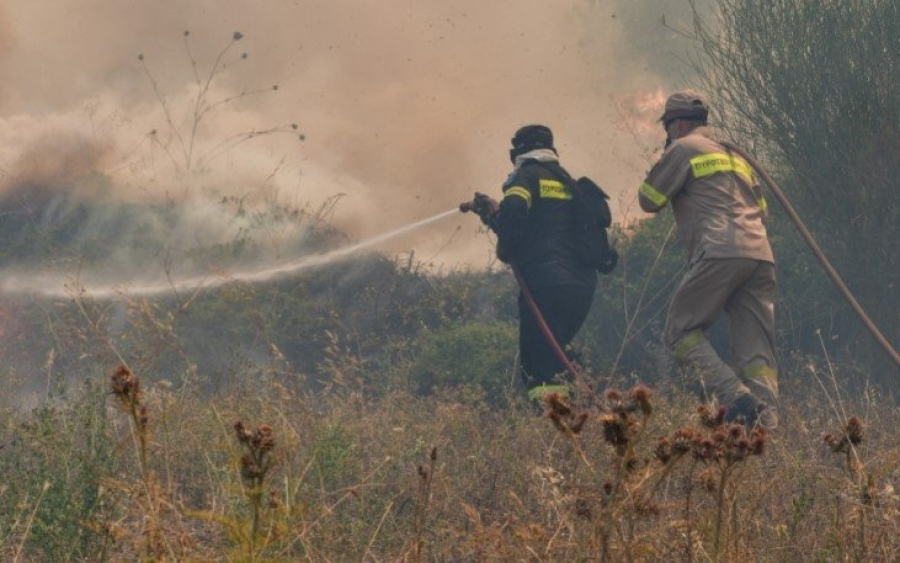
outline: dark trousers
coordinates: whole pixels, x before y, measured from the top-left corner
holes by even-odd
[[[578,286],[565,285],[531,289],[531,293],[545,321],[562,350],[569,344],[583,324],[590,309],[594,294],[594,288]],[[519,342],[521,374],[527,390],[536,386],[553,382],[557,374],[564,374],[565,367],[553,350],[521,293],[518,300],[520,328],[519,329]]]

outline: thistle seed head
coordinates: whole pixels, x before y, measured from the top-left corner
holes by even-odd
[[[736,442],[741,439],[746,437],[746,429],[744,425],[735,423],[728,426],[727,430],[730,442]]]
[[[125,404],[135,404],[140,402],[140,381],[126,365],[120,364],[113,372],[110,377],[110,382],[112,393],[120,399]]]
[[[650,388],[644,385],[639,385],[630,390],[630,399],[636,404],[646,418],[652,413],[652,405],[650,399],[652,395]]]
[[[671,442],[665,437],[661,437],[657,443],[654,450],[654,454],[657,459],[664,464],[666,464],[671,460],[673,452]]]
[[[561,417],[569,417],[572,413],[571,406],[567,403],[566,399],[559,394],[555,393],[550,393],[544,397],[544,401],[550,413],[555,413]]]
[[[766,446],[769,436],[768,432],[765,430],[760,428],[756,428],[751,432],[750,439],[750,451],[751,455],[762,455],[765,451]]]
[[[852,445],[857,445],[863,442],[863,423],[858,417],[851,417],[847,422],[845,430],[847,438]]]
[[[603,429],[604,439],[609,443],[615,446],[625,446],[629,441],[626,422],[622,417],[616,414],[602,414],[599,419]]]

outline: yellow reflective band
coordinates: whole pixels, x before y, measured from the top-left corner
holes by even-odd
[[[760,209],[763,213],[767,213],[768,211],[768,205],[766,200],[764,197],[760,197],[757,201],[758,205]]]
[[[543,384],[529,390],[527,394],[530,400],[541,400],[546,396],[552,394],[556,394],[562,397],[568,397],[569,393],[568,385],[557,384],[549,385]]]
[[[666,196],[660,192],[658,190],[648,183],[644,182],[640,187],[640,193],[655,204],[656,206],[661,207],[665,205],[667,201]]]
[[[570,189],[559,181],[546,179],[539,179],[539,194],[542,199],[572,200],[572,194]]]
[[[526,188],[519,186],[515,186],[508,188],[504,194],[504,198],[512,196],[516,196],[522,198],[526,201],[527,207],[530,209],[532,201],[530,192]]]
[[[690,160],[693,172],[694,178],[702,178],[720,172],[733,172],[739,175],[752,185],[754,183],[753,170],[741,157],[723,153],[711,153],[698,156]]]
[[[681,361],[685,359],[688,353],[699,345],[706,341],[706,337],[704,332],[700,330],[696,330],[689,333],[680,339],[673,348],[673,356],[676,360]]]
[[[764,364],[751,364],[743,368],[742,373],[743,378],[752,380],[777,382],[778,378],[777,372],[770,367]]]

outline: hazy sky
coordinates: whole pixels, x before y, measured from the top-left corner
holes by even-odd
[[[5,0],[0,6],[0,178],[3,191],[26,185],[51,185],[60,190],[92,190],[85,178],[93,170],[113,178],[114,196],[130,199],[214,192],[316,205],[332,195],[344,194],[333,219],[355,237],[365,238],[450,209],[479,190],[496,195],[510,167],[507,154],[509,138],[518,126],[539,121],[553,128],[562,160],[574,175],[590,175],[627,208],[663,136],[655,121],[667,91],[690,82],[677,58],[688,42],[662,25],[690,21],[687,2],[667,0],[378,0]],[[238,30],[243,36],[224,55],[228,66],[216,75],[207,98],[212,103],[246,91],[266,90],[223,105],[206,115],[196,132],[195,154],[205,154],[236,134],[297,123],[298,130],[255,138],[212,160],[188,179],[175,173],[174,163],[185,163],[171,133],[190,138],[190,118],[197,87],[185,41],[204,81],[216,57]],[[473,215],[448,220],[425,232],[410,234],[391,247],[398,252],[415,248],[417,257],[449,264],[465,261],[485,262],[491,250]],[[141,55],[172,118],[170,123],[137,55]]]

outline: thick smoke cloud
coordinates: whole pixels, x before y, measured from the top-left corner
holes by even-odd
[[[632,204],[634,188],[662,139],[655,121],[666,90],[679,83],[677,56],[685,42],[661,24],[689,21],[687,3],[567,0],[557,2],[393,0],[388,2],[356,1],[273,0],[257,5],[238,0],[155,0],[135,3],[110,0],[8,0],[0,10],[0,67],[5,83],[0,92],[0,188],[7,198],[18,189],[81,190],[85,198],[97,196],[83,180],[94,172],[109,180],[103,196],[132,201],[177,198],[186,202],[210,193],[314,205],[343,193],[333,219],[354,237],[365,238],[450,209],[477,190],[496,195],[509,167],[506,154],[510,134],[521,124],[540,121],[554,128],[562,160],[574,173],[590,175],[615,195],[622,210]],[[491,251],[473,216],[463,216],[401,239],[391,250],[415,250],[417,257],[445,264],[484,264]],[[214,154],[218,144],[243,132],[284,126],[286,132],[253,138],[185,175],[185,158],[173,132],[188,136],[197,85],[190,61],[195,61],[201,82],[236,30],[244,36],[224,54],[225,67],[212,83],[208,101],[239,97],[208,114],[197,129],[196,154]],[[167,122],[161,98],[171,113]]]

